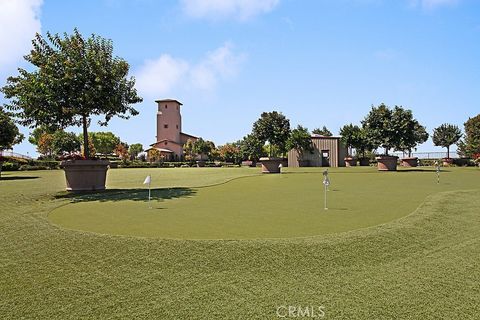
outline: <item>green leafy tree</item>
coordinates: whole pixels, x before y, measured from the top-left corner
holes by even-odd
[[[75,133],[71,132],[66,132],[62,130],[58,130],[52,134],[52,140],[51,145],[53,154],[57,156],[61,156],[67,154],[71,154],[75,152],[79,152],[81,145],[81,141]]]
[[[208,156],[208,155],[211,151],[212,147],[212,144],[206,141],[202,138],[200,136],[193,144],[193,152],[196,156],[199,155],[203,160],[203,158]]]
[[[459,143],[459,151],[463,156],[478,159],[477,157],[480,153],[480,114],[472,118],[469,118],[467,122],[466,121],[464,125],[465,131],[465,139]]]
[[[332,132],[325,126],[321,127],[323,128],[316,128],[311,132],[314,134],[318,134],[318,135],[330,137],[333,136]]]
[[[411,156],[412,149],[413,149],[419,144],[421,144],[427,141],[429,136],[427,132],[425,127],[420,124],[415,118],[414,120],[413,114],[411,110],[406,110],[401,107],[396,106],[392,114],[392,123],[399,138],[398,143],[395,147],[394,145],[396,151],[408,152],[409,156]]]
[[[374,148],[375,150],[375,146],[371,143],[367,137],[367,133],[363,126],[360,130],[358,138],[354,143],[352,146],[356,150],[358,154],[360,154],[361,158],[366,158],[366,152],[371,153]]]
[[[219,151],[221,159],[226,162],[231,162],[237,164],[241,162],[242,155],[239,147],[235,144],[231,143],[228,143],[224,145],[220,147],[219,146]]]
[[[264,156],[265,154],[263,150],[264,143],[257,138],[257,137],[252,134],[248,134],[250,135],[245,136],[241,142],[240,145],[240,150],[242,155],[242,159],[245,160],[249,160],[254,162],[258,161],[260,157]]]
[[[89,132],[89,136],[97,152],[101,154],[106,157],[108,155],[114,153],[115,148],[121,142],[119,137],[115,135],[111,132]],[[83,135],[81,135],[82,139],[83,141]]]
[[[184,157],[185,155],[185,160],[189,161],[193,161],[194,160],[196,155],[194,149],[194,142],[192,139],[188,139],[184,145],[183,147]]]
[[[353,152],[352,149],[357,147],[360,145],[360,141],[363,137],[362,136],[362,132],[361,128],[356,125],[350,124],[346,125],[344,125],[340,130],[341,140],[344,145],[348,148],[348,152],[349,156],[353,156]]]
[[[7,83],[1,90],[7,99],[11,99],[10,103],[5,106],[20,119],[20,124],[31,127],[54,125],[63,128],[70,126],[81,126],[83,130],[84,145],[88,145],[88,128],[91,121],[91,116],[104,116],[103,120],[99,121],[99,125],[106,125],[112,117],[117,116],[128,119],[130,115],[137,115],[138,111],[129,105],[143,101],[134,89],[135,80],[131,78],[127,79],[129,66],[126,61],[113,55],[113,41],[94,35],[85,40],[76,28],[72,35],[64,34],[64,36],[49,33],[44,37],[37,33],[33,41],[33,50],[24,58],[36,68],[30,72],[24,69],[19,69],[19,75],[7,78]],[[85,158],[90,158],[89,148],[85,148]]]
[[[259,140],[264,144],[267,142],[272,146],[269,154],[271,158],[277,153],[281,153],[281,154],[286,152],[286,143],[290,135],[290,122],[283,114],[276,111],[270,112],[263,112],[260,117],[253,125],[252,134]]]
[[[10,149],[16,144],[20,143],[24,139],[24,135],[20,133],[18,128],[13,120],[9,115],[9,114],[5,112],[0,108],[0,151],[3,150]]]
[[[450,149],[451,145],[455,144],[462,138],[462,133],[458,126],[446,123],[434,129],[432,139],[435,146],[439,146],[447,148],[447,158],[450,158]]]
[[[51,134],[55,133],[58,129],[59,128],[53,128],[42,125],[43,126],[36,127],[30,134],[28,138],[28,141],[32,144],[37,146],[40,138],[44,133],[49,133]]]
[[[312,139],[308,129],[298,124],[297,128],[292,130],[290,136],[287,141],[286,145],[288,150],[295,149],[297,152],[297,156],[298,160],[302,159],[305,152],[313,152],[314,149],[312,143]]]
[[[140,153],[144,151],[143,146],[143,145],[139,143],[135,143],[135,144],[130,145],[129,149],[129,153],[132,159],[136,159]]]
[[[389,150],[396,147],[400,144],[400,138],[396,130],[397,125],[393,123],[392,119],[393,111],[383,103],[377,107],[373,107],[362,123],[363,126],[366,132],[366,138],[374,148],[382,147],[385,149],[385,153],[387,156]]]

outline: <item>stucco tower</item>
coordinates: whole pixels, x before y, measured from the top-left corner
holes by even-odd
[[[180,108],[183,104],[176,100],[165,99],[167,100],[158,100],[154,101],[158,104],[157,119],[157,141],[167,140],[174,142],[180,142],[181,125],[181,117]]]
[[[188,139],[197,140],[198,138],[194,136],[186,134],[182,132],[181,110],[182,103],[176,100],[170,99],[166,99],[162,100],[156,100],[157,106],[157,117],[156,142],[150,146],[156,149],[163,155],[166,160],[180,160],[183,156],[183,146]]]

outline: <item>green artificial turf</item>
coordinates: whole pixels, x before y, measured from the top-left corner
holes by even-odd
[[[5,179],[0,181],[0,275],[0,319],[278,319],[276,311],[281,305],[324,307],[326,319],[476,319],[479,313],[480,289],[480,191],[478,186],[480,171],[468,168],[452,169],[442,175],[442,184],[426,191],[433,172],[365,173],[347,173],[361,168],[332,170],[332,195],[342,179],[355,181],[363,174],[365,184],[379,183],[394,198],[400,192],[396,180],[402,181],[399,187],[410,187],[410,180],[423,184],[402,201],[417,202],[423,192],[424,196],[418,208],[409,214],[381,225],[347,232],[300,238],[241,240],[169,240],[103,235],[69,230],[52,225],[48,220],[48,212],[70,202],[73,198],[62,198],[64,183],[61,171],[51,171],[3,173]],[[257,174],[253,169],[218,169],[214,178],[207,169],[170,169],[164,172],[160,169],[151,173],[163,177],[157,188],[173,186],[200,190],[189,198],[174,198],[158,203],[163,204],[201,199],[202,185],[221,183],[236,177]],[[145,172],[118,169],[109,171],[109,185],[113,188],[138,188],[138,182],[131,177],[143,176]],[[395,211],[396,204],[378,200],[376,212]],[[361,186],[355,189],[359,199],[367,195]],[[227,187],[232,183],[261,177],[235,179],[222,186]],[[337,208],[349,207],[346,203]]]
[[[152,204],[147,204],[148,194],[146,186],[140,189],[146,170],[128,171],[128,186],[132,186],[133,181],[137,181],[135,189],[118,189],[108,193],[94,196],[73,197],[73,203],[52,211],[49,216],[51,222],[67,228],[100,233],[178,239],[244,239],[301,237],[348,231],[380,224],[405,216],[417,208],[425,199],[427,195],[442,191],[476,187],[474,179],[462,179],[470,173],[460,171],[453,174],[448,170],[441,173],[442,183],[438,185],[435,170],[427,169],[389,173],[379,172],[372,168],[330,169],[331,185],[327,194],[328,212],[324,210],[323,168],[313,168],[300,171],[291,170],[281,175],[259,175],[237,179],[225,183],[203,187],[158,188],[154,190]],[[199,182],[215,182],[214,177],[223,170],[213,169],[202,169],[199,175],[204,177]],[[153,179],[162,185],[162,174]],[[126,184],[119,180],[119,188]],[[183,180],[184,186],[188,185],[188,180]],[[172,186],[183,184],[179,181]],[[207,177],[213,180],[204,181]]]

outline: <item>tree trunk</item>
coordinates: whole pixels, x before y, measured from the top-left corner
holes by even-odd
[[[389,148],[385,147],[385,155],[389,156],[388,155],[388,149]]]
[[[447,158],[449,159],[450,158],[450,154],[449,150],[450,146],[447,146]]]
[[[87,116],[85,115],[83,115],[83,135],[84,151],[84,155],[86,159],[90,159],[89,141],[88,137],[87,126]]]

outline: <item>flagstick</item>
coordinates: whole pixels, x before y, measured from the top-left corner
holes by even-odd
[[[328,210],[327,205],[327,188],[328,188],[327,184],[325,184],[324,189],[325,190],[324,193],[324,210]]]
[[[151,206],[151,185],[149,182],[149,193],[148,197],[149,209],[153,208]]]

